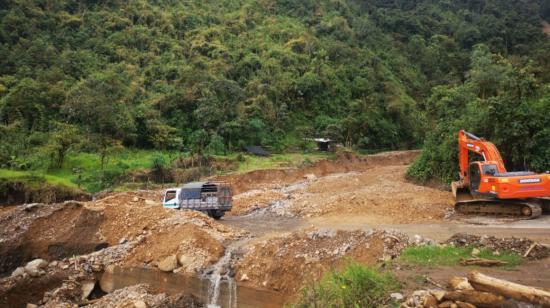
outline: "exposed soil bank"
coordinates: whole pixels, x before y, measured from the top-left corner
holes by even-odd
[[[2,239],[0,247],[0,275],[7,274],[17,267],[22,265],[34,258],[42,258],[48,260],[54,260],[75,255],[85,254],[108,246],[97,233],[104,218],[103,213],[85,208],[79,202],[68,202],[68,203],[52,205],[37,204],[19,207],[12,211],[3,213],[0,217],[0,235]]]
[[[0,179],[0,205],[13,205],[29,203],[51,203],[62,202],[68,200],[86,201],[91,199],[91,196],[82,190],[59,185],[53,185],[42,182],[32,181],[33,180],[26,181]]]

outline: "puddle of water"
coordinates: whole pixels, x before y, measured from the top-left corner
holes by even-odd
[[[211,295],[210,291],[211,281],[207,279],[202,279],[192,276],[185,276],[180,274],[166,273],[145,268],[128,268],[114,267],[104,272],[100,280],[100,285],[102,290],[109,293],[115,290],[142,283],[148,284],[160,292],[175,295],[181,293],[196,296],[201,302],[210,303]],[[220,279],[218,287],[217,304],[210,307],[232,308],[235,307],[264,307],[268,308],[281,307],[285,304],[285,299],[280,293],[267,290],[260,290],[240,285],[232,280],[228,280]]]

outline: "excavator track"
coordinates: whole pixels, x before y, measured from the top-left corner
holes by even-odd
[[[524,219],[533,219],[542,215],[542,207],[541,203],[535,200],[511,200],[489,199],[473,199],[471,200],[467,200],[457,201],[455,204],[455,212],[460,214],[471,215],[483,215],[506,216]]]

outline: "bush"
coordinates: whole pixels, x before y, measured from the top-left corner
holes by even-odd
[[[294,307],[379,307],[393,304],[388,294],[399,289],[399,285],[395,278],[389,273],[382,273],[376,270],[357,263],[349,263],[342,272],[332,271],[325,274],[317,286],[314,282],[302,289],[301,295]]]

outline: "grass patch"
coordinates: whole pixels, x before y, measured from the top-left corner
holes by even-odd
[[[454,266],[459,265],[461,260],[464,259],[471,258],[471,254],[473,247],[456,247],[448,246],[444,247],[432,245],[427,246],[413,247],[406,248],[398,259],[398,262],[401,262],[414,265],[429,266]],[[502,267],[507,268],[512,268],[521,264],[522,260],[521,256],[516,253],[508,251],[500,251],[498,255],[493,255],[493,251],[486,249],[480,249],[480,253],[477,257],[507,262],[507,264]]]
[[[18,171],[5,169],[0,169],[0,179],[18,181],[28,184],[33,185],[34,183],[38,184],[42,182],[53,185],[57,185],[66,186],[71,188],[75,188],[78,186],[67,178],[60,177],[53,175],[43,174],[40,172]]]
[[[315,152],[317,153],[298,153],[278,154],[274,154],[268,157],[263,157],[240,154],[242,159],[239,162],[239,166],[235,172],[242,173],[257,170],[274,169],[278,168],[307,166],[320,160],[329,158],[335,155],[331,153]],[[237,159],[239,154],[235,154],[228,157]]]
[[[390,293],[399,290],[399,283],[390,273],[383,273],[375,269],[356,263],[350,263],[341,271],[332,271],[325,274],[319,283],[311,283],[302,289],[300,298],[292,307],[302,308],[309,307],[376,307],[389,306],[394,304],[389,297]]]

